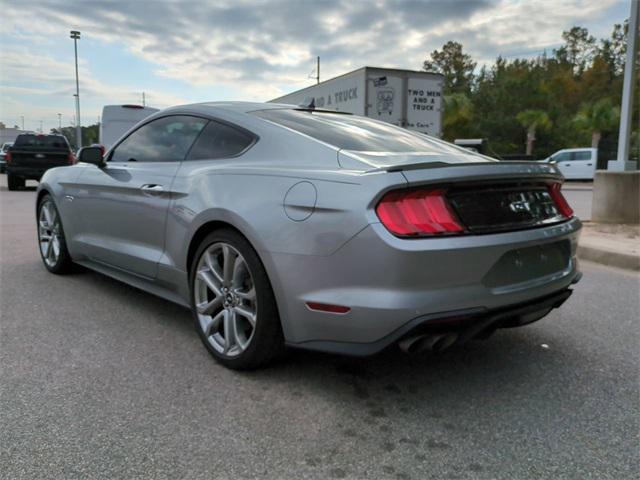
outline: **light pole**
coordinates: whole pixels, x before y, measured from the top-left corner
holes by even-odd
[[[61,134],[61,119],[62,115],[61,113],[57,113],[58,118],[59,122],[59,131]]]
[[[619,130],[617,160],[608,162],[608,169],[616,171],[628,171],[637,169],[637,162],[630,161],[630,137],[632,126],[634,95],[634,89],[636,81],[636,61],[638,49],[638,37],[640,18],[640,6],[637,0],[632,0],[628,28],[627,41],[626,58],[623,82],[623,92],[621,106],[621,115]]]
[[[24,132],[24,115],[21,115],[21,128]]]
[[[76,148],[78,149],[82,147],[81,129],[80,116],[80,106],[79,89],[78,66],[77,42],[80,38],[80,31],[71,31],[70,36],[74,41],[75,62],[76,84],[76,119],[77,117],[76,126]]]

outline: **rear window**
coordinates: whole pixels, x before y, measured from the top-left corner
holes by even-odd
[[[226,158],[238,156],[254,143],[255,137],[247,132],[238,129],[212,120],[205,128],[192,148],[187,159],[192,160]]]
[[[23,135],[25,134],[17,136],[15,143],[15,147],[26,147],[49,148],[54,148],[58,149],[63,148],[68,149],[69,147],[64,137],[53,135]]]
[[[344,114],[324,112],[313,112],[301,110],[277,109],[271,109],[253,112],[256,116],[284,126],[341,149],[366,152],[391,152],[395,153],[418,152],[435,152],[460,154],[461,149],[425,135],[389,124],[364,117]]]
[[[574,152],[573,160],[582,161],[587,160],[591,160],[591,152],[587,151],[577,151],[579,152]]]

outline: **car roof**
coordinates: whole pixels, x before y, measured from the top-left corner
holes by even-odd
[[[203,102],[180,106],[183,108],[213,110],[224,110],[233,112],[246,113],[258,110],[277,109],[285,109],[298,108],[294,105],[274,103],[237,101],[221,101],[219,102]]]
[[[23,136],[28,136],[47,137],[60,137],[67,138],[63,135],[58,133],[35,133],[31,132],[33,133],[23,133],[18,135],[18,137]]]

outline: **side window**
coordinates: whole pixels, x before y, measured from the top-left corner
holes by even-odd
[[[254,141],[255,137],[247,132],[241,130],[212,120],[205,128],[194,145],[189,154],[187,160],[195,160],[225,158],[237,156],[250,146]]]
[[[200,118],[188,116],[170,116],[158,119],[144,125],[133,132],[121,143],[115,149],[109,160],[113,162],[126,162],[130,161],[145,162],[169,162],[182,161],[197,136],[208,121]]]
[[[573,157],[572,160],[577,161],[586,161],[591,160],[591,152],[587,151],[579,151],[573,153]]]

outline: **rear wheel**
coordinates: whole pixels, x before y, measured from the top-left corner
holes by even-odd
[[[38,206],[38,213],[37,217],[38,225],[38,239],[40,255],[46,268],[51,272],[57,274],[63,274],[69,272],[72,267],[72,260],[67,248],[60,216],[51,196],[46,194],[41,200]]]
[[[14,191],[25,187],[25,179],[8,173],[7,176],[8,189],[11,191]]]
[[[212,233],[205,238],[197,250],[192,266],[190,279],[193,315],[196,328],[205,346],[219,362],[230,368],[242,370],[260,367],[274,359],[285,348],[274,295],[265,270],[258,256],[247,240],[235,231],[224,229]]]

